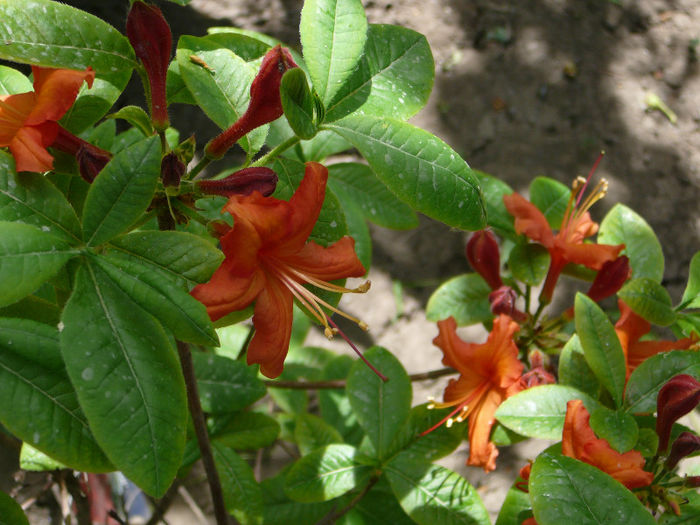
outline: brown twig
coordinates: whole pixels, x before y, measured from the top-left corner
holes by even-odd
[[[179,481],[176,479],[161,499],[154,503],[154,510],[146,525],[157,525],[162,519],[174,500],[176,494],[178,493]]]
[[[73,471],[66,471],[64,478],[66,488],[72,499],[77,511],[77,516],[76,516],[78,525],[92,525],[90,501],[81,488],[79,482],[75,477]]]

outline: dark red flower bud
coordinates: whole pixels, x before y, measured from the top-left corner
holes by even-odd
[[[126,34],[137,56],[141,61],[146,71],[150,87],[150,105],[152,121],[157,130],[167,129],[169,122],[167,111],[166,90],[166,81],[167,71],[171,56],[172,42],[172,36],[170,28],[161,11],[157,6],[150,5],[140,1],[136,1],[132,5],[126,21]]]
[[[659,437],[658,453],[664,453],[667,449],[672,427],[675,421],[695,408],[700,402],[700,383],[690,375],[680,374],[669,380],[660,390],[657,399],[657,414],[656,431]]]
[[[693,487],[695,488],[700,487],[700,476],[687,476],[684,481],[684,484],[689,487]]]
[[[493,234],[486,230],[481,230],[473,234],[467,243],[465,251],[466,257],[473,269],[483,277],[492,290],[496,290],[502,286],[502,282],[500,276],[500,254],[498,244]]]
[[[507,315],[517,322],[522,322],[527,319],[527,315],[519,310],[515,307],[516,295],[513,289],[504,285],[495,290],[489,294],[489,299],[491,306],[491,310],[494,315],[504,314]]]
[[[221,195],[226,197],[230,197],[234,195],[250,195],[253,191],[258,191],[264,196],[270,196],[275,190],[278,178],[275,172],[269,168],[261,167],[252,167],[240,170],[222,179],[214,180],[202,180],[196,182],[196,187],[200,192],[208,194]]]
[[[297,66],[288,50],[278,45],[268,51],[264,57],[259,71],[250,88],[250,102],[246,111],[232,126],[210,141],[204,150],[209,158],[218,159],[241,138],[252,130],[262,125],[277,119],[283,114],[280,92],[280,85],[283,74],[288,70]]]
[[[170,152],[164,156],[161,162],[161,178],[164,188],[172,187],[176,188],[179,187],[180,181],[186,170],[186,166],[179,158],[175,152]]]
[[[519,478],[522,479],[515,482],[515,487],[523,492],[527,493],[529,492],[528,488],[528,484],[531,473],[532,462],[529,462],[519,470]]]
[[[700,436],[690,432],[682,432],[675,441],[671,444],[671,451],[665,463],[666,468],[670,470],[674,468],[681,459],[699,450],[700,450]]]
[[[627,256],[621,256],[614,260],[605,262],[597,274],[587,294],[592,299],[597,302],[602,300],[616,293],[628,279],[631,273],[631,268],[629,264],[629,260]]]
[[[79,149],[76,155],[76,159],[81,177],[89,183],[93,182],[97,176],[111,159],[111,154],[86,142]]]

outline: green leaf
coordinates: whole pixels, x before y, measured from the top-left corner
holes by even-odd
[[[144,265],[135,260],[105,255],[92,257],[92,261],[125,293],[137,304],[152,315],[178,339],[182,341],[218,347],[218,338],[203,304],[195,299],[184,289],[155,271],[148,264]]]
[[[331,188],[331,189],[343,206],[343,210],[347,229],[347,234],[354,239],[355,243],[354,247],[356,255],[367,272],[370,268],[372,260],[372,241],[368,225],[363,212],[354,202],[347,200],[345,196],[339,195]]]
[[[24,470],[35,471],[40,472],[45,471],[58,470],[68,468],[65,464],[59,462],[30,445],[26,442],[23,442],[20,453],[19,464],[20,468]]]
[[[215,440],[226,446],[237,449],[257,449],[271,445],[277,438],[280,432],[280,425],[272,418],[264,414],[255,412],[240,412],[225,419],[223,424],[217,425],[213,433]]]
[[[531,286],[536,286],[543,280],[548,271],[551,257],[548,251],[544,246],[533,243],[519,243],[514,246],[509,255],[508,260],[508,265],[514,278],[519,280]]]
[[[357,67],[326,107],[326,122],[333,121],[352,113],[391,117],[404,121],[416,114],[426,103],[432,89],[434,76],[434,63],[430,47],[425,37],[419,33],[406,28],[393,25],[379,25],[371,24],[368,29],[364,52]]]
[[[700,308],[700,251],[693,256],[690,263],[688,282],[681,301],[684,308]]]
[[[61,192],[42,175],[34,173],[24,173],[20,176],[16,173],[12,156],[5,152],[0,152],[0,220],[14,222],[21,222],[33,225],[62,238],[73,245],[79,243],[81,238],[80,224],[74,210]]]
[[[606,315],[594,301],[578,292],[575,299],[575,319],[576,331],[580,339],[586,361],[600,382],[611,395],[617,407],[621,407],[626,377],[626,363],[624,354],[618,338],[613,326]]]
[[[603,472],[592,466],[572,458],[546,452],[539,456],[533,465],[529,483],[529,491],[535,517],[539,525],[560,525],[565,522],[578,525],[601,524],[610,525],[626,525],[633,523],[640,525],[652,525],[657,522],[631,491]]]
[[[4,42],[0,49],[0,58],[16,62],[55,68],[86,69],[89,65],[99,74],[134,68],[136,64],[134,53],[127,39],[114,28],[99,18],[64,4],[47,0],[1,0],[0,5],[0,19],[4,20],[0,28],[0,41]]]
[[[621,453],[625,453],[633,448],[637,441],[639,433],[639,429],[635,420],[632,416],[622,411],[613,411],[604,406],[600,406],[590,414],[590,424],[597,436],[606,440],[612,448]]]
[[[111,470],[111,466],[98,445],[78,404],[76,393],[66,373],[60,354],[58,329],[30,320],[0,318],[0,398],[9,401],[0,405],[0,422],[14,435],[55,459],[74,469],[99,472]]]
[[[364,436],[363,432],[358,423],[345,390],[336,390],[326,389],[318,392],[320,412],[321,417],[328,423],[338,430],[344,441],[350,444],[358,445]],[[348,374],[354,363],[353,359],[347,355],[338,355],[325,366],[320,379],[328,380],[339,379],[346,379]]]
[[[5,66],[0,66],[0,95],[6,95],[24,93],[33,91],[33,84],[26,76],[19,71],[13,68]]]
[[[315,111],[313,98],[307,82],[305,72],[300,68],[293,68],[285,72],[282,78],[280,88],[280,94],[282,105],[287,121],[298,137],[302,139],[310,139],[314,137],[317,131],[314,115]]]
[[[369,437],[374,447],[378,459],[384,459],[389,451],[393,441],[409,415],[412,395],[411,382],[401,364],[388,350],[378,346],[373,346],[364,353],[367,360],[389,379],[384,383],[366,364],[357,359],[348,376],[346,390],[351,405],[359,423]]]
[[[43,283],[58,273],[68,260],[78,254],[62,239],[31,225],[17,222],[0,222],[0,306],[5,306],[11,304],[35,291]]]
[[[336,505],[338,501],[332,501],[317,503],[299,503],[288,498],[284,492],[286,472],[284,470],[275,477],[263,480],[260,484],[263,493],[264,517],[263,521],[265,525],[280,525],[316,523]]]
[[[453,425],[449,427],[442,425],[424,436],[420,434],[432,428],[446,416],[445,411],[429,409],[426,403],[412,408],[406,423],[397,435],[393,444],[393,449],[400,452],[405,457],[409,456],[426,461],[434,461],[448,455],[458,447],[463,438],[463,428],[459,425]]]
[[[373,525],[377,524],[406,525],[413,525],[414,523],[404,511],[394,495],[388,482],[385,477],[381,477],[368,493],[363,496],[350,513],[346,514],[349,518],[344,521],[338,521],[338,525]]]
[[[536,177],[531,183],[529,188],[530,200],[544,215],[550,226],[554,229],[560,228],[571,192],[569,188],[557,181],[547,177]]]
[[[566,344],[562,350],[559,358],[558,377],[560,384],[573,387],[595,398],[599,397],[600,391],[600,383],[586,361],[584,355],[578,335],[574,334]]]
[[[451,316],[455,318],[458,325],[462,326],[484,322],[493,318],[488,297],[491,292],[490,288],[481,276],[476,273],[470,273],[454,277],[441,284],[429,299],[426,309],[426,318],[431,321],[443,320]]]
[[[307,454],[297,461],[287,473],[285,481],[285,494],[296,501],[308,503],[326,501],[342,495],[351,490],[363,487],[373,472],[373,467],[356,462],[357,448],[344,444],[331,444]]]
[[[303,49],[304,59],[307,65],[314,88],[326,106],[330,102],[353,73],[361,58],[367,37],[367,21],[361,0],[307,0],[302,7],[300,26],[300,37]]]
[[[642,362],[631,374],[627,384],[625,398],[626,410],[631,413],[639,413],[654,412],[656,408],[656,398],[661,387],[674,376],[680,374],[688,374],[700,380],[700,352],[676,350],[668,352],[663,352],[650,357]]]
[[[107,118],[114,119],[122,119],[138,129],[147,137],[154,134],[154,130],[149,115],[141,107],[130,105],[120,109],[114,113],[110,114]]]
[[[248,463],[232,450],[215,442],[211,445],[217,470],[220,476],[226,510],[244,525],[262,525],[263,507],[262,492]]]
[[[497,178],[477,170],[472,170],[482,190],[484,203],[487,217],[487,224],[493,228],[498,233],[505,236],[515,237],[514,220],[513,216],[508,212],[503,201],[503,196],[513,193],[513,189],[504,182]]]
[[[185,282],[190,285],[196,283],[206,282],[220,265],[224,257],[221,251],[215,248],[212,244],[197,236],[186,232],[166,231],[138,231],[112,240],[109,247],[111,256],[116,256],[135,259],[143,265],[151,265],[154,270],[170,277],[175,282]]]
[[[249,88],[256,74],[255,69],[243,59],[227,49],[221,47],[212,37],[196,37],[184,35],[178,41],[177,58],[180,75],[195,101],[208,117],[222,129],[228,128],[245,112],[250,100]],[[260,149],[267,133],[267,126],[261,126],[238,141],[245,151],[251,154]]]
[[[613,245],[624,244],[626,248],[622,253],[629,257],[633,278],[648,278],[660,283],[664,272],[664,257],[660,243],[654,232],[645,220],[634,211],[622,204],[617,203],[608,213],[601,223],[597,238],[598,244],[609,244]]]
[[[126,231],[132,224],[138,220],[151,202],[160,174],[160,143],[157,135],[142,140],[117,153],[100,173],[91,186],[86,199],[83,211],[83,228],[84,238],[89,246],[96,246]]]
[[[395,229],[408,229],[418,226],[418,220],[416,214],[405,204],[396,198],[376,176],[369,167],[363,164],[347,162],[334,164],[329,167],[329,178],[328,185],[344,205],[348,202],[352,202],[362,210],[365,219],[384,227]]]
[[[160,498],[171,484],[181,463],[184,448],[187,413],[185,387],[178,359],[170,341],[157,321],[128,297],[99,268],[88,262],[77,272],[74,291],[65,307],[63,318],[64,329],[61,333],[61,347],[67,370],[96,439],[114,465],[146,492]]]
[[[428,132],[394,119],[366,115],[348,117],[327,126],[354,145],[366,159],[377,176],[396,196],[414,209],[448,225],[467,230],[479,230],[485,225],[486,217],[478,182],[466,162],[444,142]]]
[[[513,486],[508,491],[502,506],[499,512],[495,525],[521,525],[524,520],[523,513],[530,511],[531,508],[528,494]]]
[[[496,418],[501,424],[522,435],[535,438],[557,440],[561,438],[568,401],[578,399],[582,400],[590,412],[599,406],[598,402],[586,394],[572,387],[560,385],[542,385],[525,390],[505,400],[496,411]]]
[[[386,465],[385,472],[394,493],[405,512],[419,525],[454,525],[485,525],[490,524],[488,513],[476,490],[468,481],[458,474],[444,467],[418,460],[399,454]]]
[[[307,413],[303,413],[296,416],[295,433],[295,439],[302,455],[306,455],[319,448],[332,444],[342,443],[343,439],[336,429],[317,416]]]
[[[683,496],[686,501],[680,506],[681,515],[677,516],[671,512],[667,512],[660,517],[658,523],[661,525],[692,525],[700,520],[700,496],[696,491],[691,489],[690,491],[683,493]]]
[[[264,385],[258,378],[254,368],[248,366],[243,362],[212,354],[207,354],[200,352],[193,352],[192,356],[202,408],[206,413],[213,413],[232,412],[244,409],[265,395],[266,389]]]
[[[666,326],[671,324],[676,320],[676,315],[672,307],[670,295],[667,290],[654,280],[647,278],[637,278],[629,281],[618,291],[618,296],[636,313],[651,323],[661,326]]]
[[[0,525],[29,525],[29,522],[20,505],[8,495],[0,490]]]

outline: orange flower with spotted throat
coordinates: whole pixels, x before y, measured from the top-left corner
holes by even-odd
[[[295,299],[325,326],[325,334],[330,337],[337,332],[337,327],[325,312],[325,308],[349,318],[366,329],[365,324],[323,301],[303,285],[308,284],[318,288],[335,292],[365,292],[369,287],[369,281],[354,290],[332,284],[327,281],[351,277],[362,277],[366,271],[354,252],[354,239],[346,236],[325,248],[308,239],[317,220],[324,200],[328,171],[322,164],[308,162],[306,166],[304,178],[289,202],[270,197],[263,197],[257,190],[249,195],[233,195],[223,209],[234,216],[234,227],[221,237],[221,246],[226,257],[209,282],[195,287],[191,294],[206,306],[211,319],[216,320],[234,311],[242,309],[255,302],[253,321],[255,333],[248,348],[247,359],[249,364],[259,363],[263,374],[271,378],[280,376],[291,336],[293,299]]]
[[[522,389],[519,380],[522,374],[524,366],[518,359],[518,349],[513,340],[513,336],[519,329],[518,324],[505,314],[501,314],[493,321],[493,328],[484,344],[466,343],[456,333],[456,321],[451,317],[446,320],[438,322],[439,334],[432,342],[444,352],[443,363],[460,371],[459,379],[451,379],[444,392],[444,401],[440,403],[433,403],[431,407],[438,408],[455,407],[453,411],[439,423],[422,434],[424,435],[446,422],[450,426],[453,421],[461,422],[468,417],[469,455],[467,465],[480,466],[487,472],[495,469],[495,460],[499,453],[494,443],[490,442],[490,433],[495,420],[496,409],[504,400]]]
[[[52,69],[33,66],[34,92],[0,96],[0,147],[8,147],[15,160],[17,171],[25,171],[42,172],[51,170],[53,166],[53,156],[46,150],[57,138],[62,128],[57,122],[74,103],[83,82],[91,87],[95,77],[94,71],[89,67],[84,71],[61,69]]]

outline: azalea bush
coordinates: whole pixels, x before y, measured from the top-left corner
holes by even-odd
[[[0,1],[0,57],[17,65],[0,67],[0,430],[18,449],[21,469],[46,471],[47,488],[56,485],[64,520],[128,522],[129,508],[120,502],[113,472],[120,472],[154,502],[151,523],[156,523],[193,465],[201,459],[218,524],[490,523],[489,513],[469,480],[435,462],[468,441],[468,465],[488,472],[498,468],[498,448],[532,437],[555,443],[521,469],[497,517],[497,525],[584,523],[690,523],[700,519],[700,472],[678,473],[683,459],[700,451],[700,435],[677,421],[700,403],[700,254],[693,257],[683,298],[675,306],[663,285],[664,258],[656,235],[640,215],[618,203],[596,224],[588,211],[608,190],[592,171],[569,187],[546,177],[533,179],[526,199],[497,178],[476,171],[441,139],[406,122],[424,106],[432,88],[434,63],[425,37],[406,28],[368,23],[360,0],[306,0],[300,17],[301,52],[258,32],[213,26],[205,36],[183,36],[175,43],[159,7],[139,0],[130,4],[124,33],[88,13],[48,0]],[[390,348],[359,348],[335,322],[340,316],[366,330],[373,319],[359,319],[342,311],[341,295],[372,293],[366,277],[373,255],[368,223],[404,230],[417,226],[417,212],[472,234],[466,245],[466,261],[474,272],[444,278],[428,302],[426,316],[436,322],[434,343],[445,356],[429,370],[409,376]],[[202,112],[221,130],[205,138],[171,126],[169,111],[177,104]],[[412,407],[412,382],[450,375],[441,399]],[[329,338],[343,338],[358,358],[304,344],[314,324]],[[0,493],[0,522],[26,524],[21,495]],[[143,105],[114,106],[135,71],[141,77]],[[263,475],[258,465],[278,445],[290,454],[282,470]],[[487,333],[480,341],[463,341],[458,327],[481,324]]]

